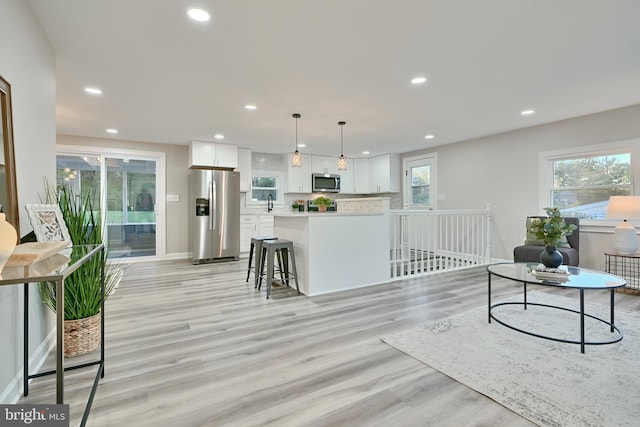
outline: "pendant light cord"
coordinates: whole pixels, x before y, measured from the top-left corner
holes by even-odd
[[[299,151],[297,150],[298,148],[298,118],[302,117],[301,116],[301,114],[297,113],[295,113],[292,115],[295,119],[295,147],[294,152]]]
[[[341,156],[343,156],[343,128],[346,123],[345,121],[341,121],[337,123],[340,125],[341,133]]]

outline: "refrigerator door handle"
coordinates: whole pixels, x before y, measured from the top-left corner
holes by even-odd
[[[209,198],[210,202],[209,211],[210,215],[209,216],[210,220],[209,229],[214,231],[216,223],[216,219],[215,214],[216,216],[217,200],[217,192],[216,181],[212,179],[210,186],[210,191]]]

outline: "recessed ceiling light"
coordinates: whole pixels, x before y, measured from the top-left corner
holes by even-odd
[[[371,152],[366,150],[361,152],[363,153],[361,154],[365,155],[369,155],[370,153]]]
[[[531,115],[535,113],[535,110],[531,109],[527,109],[529,110],[525,110],[521,111],[521,115],[525,116],[527,115]]]
[[[245,107],[244,108],[248,110],[256,110],[257,108],[257,106],[253,105],[245,105]]]
[[[222,134],[215,134],[214,137],[216,140],[220,140],[224,139],[224,135]]]
[[[305,148],[306,146],[306,144],[304,143],[299,143],[296,145],[300,148]]]
[[[85,92],[95,95],[100,95],[102,94],[102,90],[98,88],[92,87],[85,87]]]
[[[422,76],[418,76],[420,77],[416,77],[411,80],[411,83],[416,85],[425,83],[427,80],[427,78]]]
[[[210,20],[210,14],[204,10],[196,8],[192,8],[187,11],[188,16],[195,21],[200,22],[205,22]]]
[[[425,139],[433,139],[434,137],[434,135],[430,134],[426,135],[425,134]]]
[[[106,129],[106,132],[110,134],[117,134],[118,132],[118,130],[117,129],[109,128],[110,129]]]

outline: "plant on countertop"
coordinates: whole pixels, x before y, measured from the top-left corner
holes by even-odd
[[[314,199],[314,204],[317,206],[324,206],[328,207],[331,205],[332,201],[332,200],[328,198],[323,196],[320,196]]]
[[[532,223],[531,227],[531,231],[534,232],[537,238],[544,241],[546,246],[558,247],[559,243],[567,236],[571,235],[577,228],[577,226],[573,224],[567,224],[557,207],[548,207],[544,209],[546,211],[548,218]]]
[[[95,215],[92,206],[90,195],[82,196],[74,194],[72,190],[63,185],[55,189],[47,184],[46,191],[46,203],[57,203],[62,213],[71,238],[74,245],[99,244],[103,242],[100,218]],[[95,256],[81,266],[65,280],[64,320],[76,320],[90,317],[99,313],[101,305],[101,257]],[[121,263],[115,263],[105,266],[105,298],[115,290],[124,272],[125,264]],[[55,312],[56,308],[56,287],[54,283],[48,282],[40,282],[40,292],[42,301]]]

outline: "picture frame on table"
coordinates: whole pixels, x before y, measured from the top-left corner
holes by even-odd
[[[69,233],[61,211],[58,205],[54,204],[27,204],[26,209],[37,240],[40,242],[65,241],[71,242],[71,238]]]

